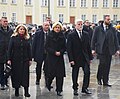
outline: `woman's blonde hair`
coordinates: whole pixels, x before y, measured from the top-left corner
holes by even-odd
[[[28,35],[28,30],[26,26],[22,24],[19,24],[15,29],[14,34],[13,32],[12,36],[17,36],[19,34],[18,31],[20,27],[24,27],[25,31],[24,37],[25,39],[29,39],[30,37],[29,33]]]
[[[59,22],[55,22],[52,26],[52,30],[58,25],[59,25],[61,30],[62,30],[62,24]]]

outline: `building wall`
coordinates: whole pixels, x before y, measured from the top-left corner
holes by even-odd
[[[75,7],[70,7],[69,5],[69,1],[71,0],[64,0],[64,6],[58,6],[58,0],[50,0],[50,14],[53,21],[59,21],[59,14],[63,14],[63,22],[68,23],[70,22],[70,16],[74,16],[76,18],[74,19],[81,18],[82,15],[86,15],[86,19],[87,19],[92,22],[92,15],[97,15],[97,22],[103,19],[103,15],[107,14],[111,15],[111,19],[113,20],[113,15],[117,15],[117,20],[120,20],[120,4],[120,0],[118,0],[119,2],[118,2],[119,4],[117,8],[113,8],[112,6],[113,0],[108,0],[109,2],[108,1],[109,6],[107,8],[103,8],[103,2],[100,0],[98,0],[98,7],[93,8],[92,5],[92,0],[86,0],[86,7],[80,7],[81,3],[81,0],[76,0],[76,2]],[[12,0],[7,0],[7,3],[2,3],[1,4],[2,0],[0,0],[0,17],[2,17],[2,13],[5,12],[6,12],[6,16],[7,16],[10,23],[12,20],[12,13],[16,13],[16,21],[19,23],[26,23],[26,16],[31,16],[32,18],[32,23],[35,24],[42,24],[43,22],[42,14],[47,14],[48,16],[48,5],[46,6],[42,6],[42,0],[32,0],[32,1],[31,5],[27,5],[25,4],[25,0],[17,0],[17,3],[15,4],[11,4]]]

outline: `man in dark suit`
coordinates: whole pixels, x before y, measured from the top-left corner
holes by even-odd
[[[8,26],[8,22],[7,17],[2,17],[1,19],[0,34],[0,78],[1,90],[4,90],[5,88],[4,89],[5,85],[8,86],[7,83],[8,82],[7,79],[9,76],[5,76],[4,73],[4,65],[6,64],[7,58],[8,44],[11,36],[13,32],[13,30]]]
[[[92,35],[93,35],[93,31],[91,27],[90,28],[90,24],[89,20],[85,20],[84,22],[83,29],[84,31],[88,32],[88,34],[90,39],[90,43],[91,43]]]
[[[72,86],[74,91],[74,95],[78,95],[78,82],[77,84],[79,72],[79,68],[82,67],[84,73],[83,84],[82,89],[82,93],[89,94],[91,94],[91,91],[90,93],[88,89],[87,89],[89,85],[90,73],[90,62],[92,59],[92,55],[90,45],[88,33],[82,30],[83,25],[83,21],[81,19],[77,19],[79,20],[76,20],[75,25],[75,30],[71,33],[68,35],[67,44],[67,49],[70,65],[71,63],[72,71],[72,78],[73,86]]]
[[[45,21],[47,22],[44,22],[42,27],[44,27],[40,30],[36,31],[35,35],[34,36],[32,47],[32,54],[35,62],[37,63],[36,68],[36,85],[39,85],[40,83],[41,76],[41,72],[43,61],[45,64],[46,54],[45,46],[47,34],[49,30],[49,22]],[[46,82],[46,77],[45,79],[45,84]],[[45,68],[44,71],[45,73]]]
[[[112,56],[114,54],[117,52],[119,55],[119,51],[118,51],[119,49],[118,44],[117,33],[115,29],[110,22],[110,17],[109,15],[105,15],[104,17],[104,21],[99,25],[101,26],[96,27],[94,32],[91,45],[92,49],[92,52],[94,56],[97,52],[98,55],[99,61],[99,63],[97,75],[98,84],[101,85],[102,85],[102,81],[103,81],[103,85],[106,86],[111,87],[111,84],[110,86],[108,82],[109,80],[109,74],[111,62]]]

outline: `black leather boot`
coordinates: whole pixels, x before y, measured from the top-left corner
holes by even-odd
[[[15,88],[15,96],[18,97],[19,95],[19,88]]]
[[[30,95],[28,91],[28,87],[24,87],[25,94],[23,95],[26,97],[30,97]]]
[[[40,85],[40,76],[38,75],[36,75],[36,85]]]

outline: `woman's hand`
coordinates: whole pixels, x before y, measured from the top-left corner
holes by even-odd
[[[60,56],[60,52],[55,52],[56,57],[57,56]]]
[[[8,60],[7,63],[9,65],[11,65],[11,60]]]

